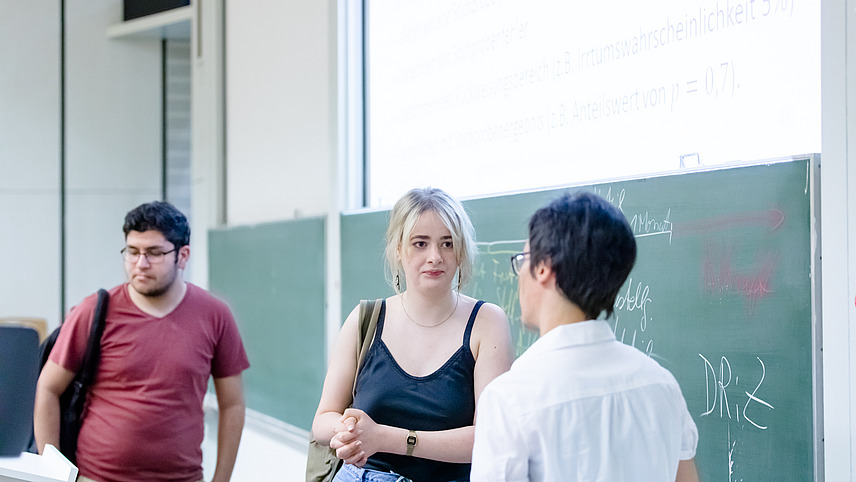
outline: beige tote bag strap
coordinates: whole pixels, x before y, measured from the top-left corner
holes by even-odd
[[[361,366],[373,341],[375,334],[383,299],[375,300],[361,300],[360,304],[359,319],[359,327],[357,343],[357,361],[352,390],[352,396],[355,395],[354,391],[357,377],[359,373]]]

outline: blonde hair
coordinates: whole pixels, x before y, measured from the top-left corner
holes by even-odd
[[[402,271],[402,264],[398,254],[404,240],[409,238],[420,215],[428,211],[435,212],[451,233],[453,249],[458,261],[459,279],[458,290],[472,278],[473,268],[478,251],[476,246],[474,229],[468,215],[461,204],[442,190],[428,187],[412,189],[396,202],[391,212],[386,235],[385,263],[387,268],[387,280],[396,292],[401,292],[396,279]]]

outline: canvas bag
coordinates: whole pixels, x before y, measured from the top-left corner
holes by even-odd
[[[307,455],[306,476],[306,482],[331,482],[342,465],[342,461],[336,455],[336,451],[327,446],[317,443],[310,430],[310,441]],[[383,299],[376,300],[361,300],[359,315],[359,329],[357,343],[357,361],[354,382],[352,386],[352,398],[354,394],[356,379],[363,361],[374,337]]]

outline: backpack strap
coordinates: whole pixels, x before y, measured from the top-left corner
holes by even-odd
[[[98,364],[100,360],[100,342],[104,331],[106,315],[109,303],[109,293],[103,289],[99,289],[97,303],[93,313],[92,324],[87,344],[87,348],[79,373],[79,382],[85,387],[90,386],[94,380],[98,369]]]
[[[356,380],[363,362],[369,349],[373,342],[381,309],[384,303],[384,299],[379,299],[375,300],[361,300],[360,304],[358,334],[356,356],[356,367],[352,389],[352,397],[355,396],[354,389],[355,391]]]
[[[83,417],[83,409],[86,402],[88,390],[96,378],[100,356],[100,343],[104,328],[109,296],[106,290],[101,289],[98,293],[98,300],[93,313],[92,323],[87,344],[87,350],[84,356],[82,364],[71,383],[60,398],[60,450],[72,463],[76,463],[77,440]]]

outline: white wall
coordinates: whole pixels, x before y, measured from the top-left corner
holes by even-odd
[[[0,287],[0,316],[25,316],[46,318],[52,326],[57,326],[60,313],[60,274],[58,269],[61,246],[59,242],[60,213],[59,200],[60,118],[60,0],[46,0],[22,2],[3,0],[0,4],[0,92],[0,254]]]
[[[856,165],[856,0],[822,0],[822,142],[821,181],[822,303],[823,371],[824,455],[825,481],[852,480],[854,476],[852,465],[856,458],[856,409],[854,391],[856,387],[856,330],[850,329],[856,318],[856,266],[853,246],[856,241],[856,169],[851,168]]]
[[[335,54],[336,6],[335,1],[301,0],[232,0],[226,2],[226,122],[227,222],[231,225],[323,215],[330,211],[331,167],[335,164],[336,144],[336,58]]]
[[[115,0],[66,0],[66,260],[67,274],[66,293],[68,306],[75,304],[83,297],[101,287],[109,287],[125,281],[120,252],[124,242],[122,227],[125,213],[139,204],[162,198],[161,127],[161,40],[155,39],[109,40],[106,36],[107,27],[122,20],[122,3]]]
[[[208,230],[220,226],[224,221],[225,174],[224,169],[224,93],[223,23],[224,9],[223,0],[195,0],[191,40],[192,69],[191,74],[191,247],[191,258],[185,278],[203,287],[208,287]]]
[[[66,309],[100,287],[108,287],[125,280],[119,251],[123,244],[122,226],[124,214],[139,203],[161,198],[161,77],[161,49],[160,40],[109,40],[106,35],[107,27],[122,20],[122,3],[118,0],[65,0],[65,114],[61,108],[62,75],[60,60],[62,32],[60,1],[44,0],[22,2],[3,0],[0,4],[0,202],[0,251],[7,254],[0,257],[0,316],[34,316],[47,318],[50,326],[57,326],[63,313],[61,291],[62,264],[65,259],[65,299]],[[60,177],[64,149],[65,157],[65,181]],[[62,219],[65,224],[65,246],[60,233]],[[60,141],[64,119],[65,142]],[[64,192],[65,212],[60,201]]]

